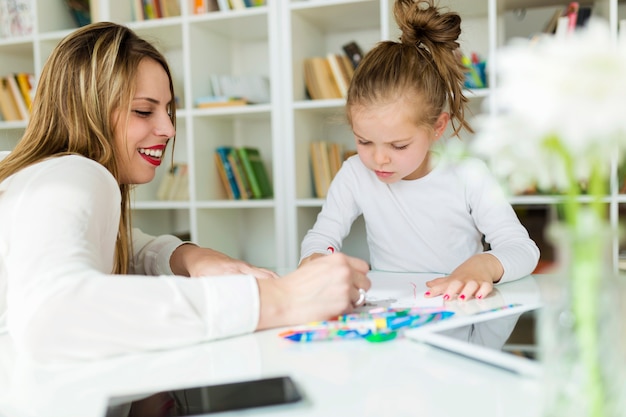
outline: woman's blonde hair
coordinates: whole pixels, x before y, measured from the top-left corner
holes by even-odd
[[[415,113],[416,121],[419,125],[433,127],[442,111],[447,110],[450,114],[454,135],[458,135],[461,129],[473,130],[465,119],[465,107],[468,100],[463,94],[464,76],[465,69],[460,60],[458,38],[461,32],[461,19],[458,14],[451,12],[444,12],[434,5],[433,0],[396,0],[394,7],[394,16],[402,32],[399,42],[391,41],[379,42],[372,50],[367,53],[356,69],[347,94],[347,117],[351,123],[351,110],[355,106],[367,106],[387,103],[401,99],[408,99],[420,109]]]
[[[165,58],[153,45],[138,36],[129,28],[109,22],[100,22],[85,26],[73,32],[61,41],[52,52],[42,70],[33,102],[30,119],[23,136],[14,149],[0,164],[0,181],[28,166],[50,157],[72,154],[81,155],[104,165],[119,182],[119,168],[117,163],[114,131],[116,122],[128,122],[139,63],[146,58],[156,61],[163,67],[169,79],[171,96],[174,97],[172,77]],[[130,229],[130,184],[120,184],[122,200],[121,214],[116,249],[114,273],[128,273],[131,248]],[[116,110],[126,117],[118,121],[112,119]],[[171,121],[175,124],[175,106],[171,107]]]

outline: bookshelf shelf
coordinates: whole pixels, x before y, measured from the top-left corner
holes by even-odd
[[[133,22],[132,2],[125,0],[98,0],[98,18],[126,24],[155,43],[168,58],[173,73],[178,102],[176,143],[174,161],[187,163],[189,170],[189,201],[161,201],[156,199],[158,186],[166,171],[165,166],[158,171],[154,182],[136,187],[133,205],[133,224],[150,233],[175,233],[257,265],[286,270],[297,266],[301,239],[313,223],[324,201],[314,197],[308,145],[313,141],[326,140],[340,143],[346,149],[353,149],[353,139],[345,120],[343,99],[308,100],[305,91],[303,62],[305,58],[343,52],[342,45],[355,40],[366,52],[381,40],[397,39],[398,33],[392,14],[393,0],[268,0],[266,6],[245,9],[193,14],[193,0],[179,0],[181,16]],[[520,21],[513,9],[544,10],[569,3],[565,0],[440,0],[442,4],[460,13],[463,19],[462,50],[468,53],[475,52],[489,61],[496,49],[520,30],[531,27],[538,22]],[[32,35],[0,39],[0,75],[15,72],[39,73],[47,57],[58,42],[77,27],[62,2],[33,0],[34,28]],[[213,161],[213,151],[218,146],[254,146],[260,150],[274,188],[273,199],[231,201],[227,199]],[[210,74],[261,75],[270,80],[270,102],[261,104],[201,109],[194,107],[195,100],[208,94],[211,89]],[[514,196],[510,200],[518,211],[548,212],[561,201],[560,195]],[[467,91],[473,114],[496,111],[491,88]],[[13,149],[27,123],[0,121],[0,150]],[[593,1],[595,14],[613,21],[626,18],[625,2],[614,0]],[[367,258],[364,225],[356,222],[343,251]],[[626,197],[616,189],[604,199],[613,214],[626,204]],[[618,214],[612,217],[617,227]]]

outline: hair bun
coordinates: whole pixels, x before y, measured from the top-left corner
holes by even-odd
[[[414,45],[418,46],[423,45],[430,49],[437,46],[447,49],[453,50],[459,47],[458,39],[461,32],[461,18],[457,13],[451,12],[442,12],[442,10],[434,5],[433,0],[396,0],[394,8],[394,15],[397,23],[402,33],[400,37],[400,42],[406,45]]]

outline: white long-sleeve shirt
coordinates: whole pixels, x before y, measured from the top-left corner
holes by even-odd
[[[259,296],[256,281],[252,276],[242,275],[199,278],[173,277],[169,264],[170,255],[181,241],[172,236],[152,237],[135,230],[133,234],[133,275],[113,275],[114,253],[120,214],[121,192],[112,175],[100,164],[81,156],[64,156],[49,159],[24,169],[0,183],[0,332],[8,330],[14,339],[18,350],[26,351],[38,360],[93,358],[132,352],[175,347],[250,332],[256,328],[259,316]]]
[[[531,273],[538,263],[539,250],[522,225],[498,184],[482,161],[472,158],[441,162],[427,175],[417,180],[403,180],[390,184],[381,182],[373,172],[364,166],[357,155],[346,160],[332,182],[325,202],[312,229],[308,231],[301,245],[301,259],[316,253],[326,253],[329,246],[339,250],[354,221],[361,214],[364,218],[372,269],[399,272],[430,272],[448,274],[470,257],[483,251],[482,234],[491,247],[490,253],[498,258],[505,270],[500,282],[518,279]]]

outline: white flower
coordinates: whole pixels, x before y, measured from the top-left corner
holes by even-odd
[[[594,166],[604,169],[601,175],[608,177],[611,160],[616,154],[620,159],[626,144],[626,117],[624,103],[626,99],[626,45],[617,43],[611,36],[608,26],[605,22],[592,20],[587,28],[576,32],[564,38],[544,37],[539,40],[513,43],[499,51],[497,72],[499,85],[495,98],[501,113],[482,117],[477,120],[477,134],[472,145],[472,150],[490,161],[494,175],[507,179],[513,191],[523,191],[534,185],[543,189],[567,189],[571,179],[567,169],[567,158],[571,158],[576,180],[587,181]],[[558,142],[566,153],[555,153],[545,144],[547,139]]]

